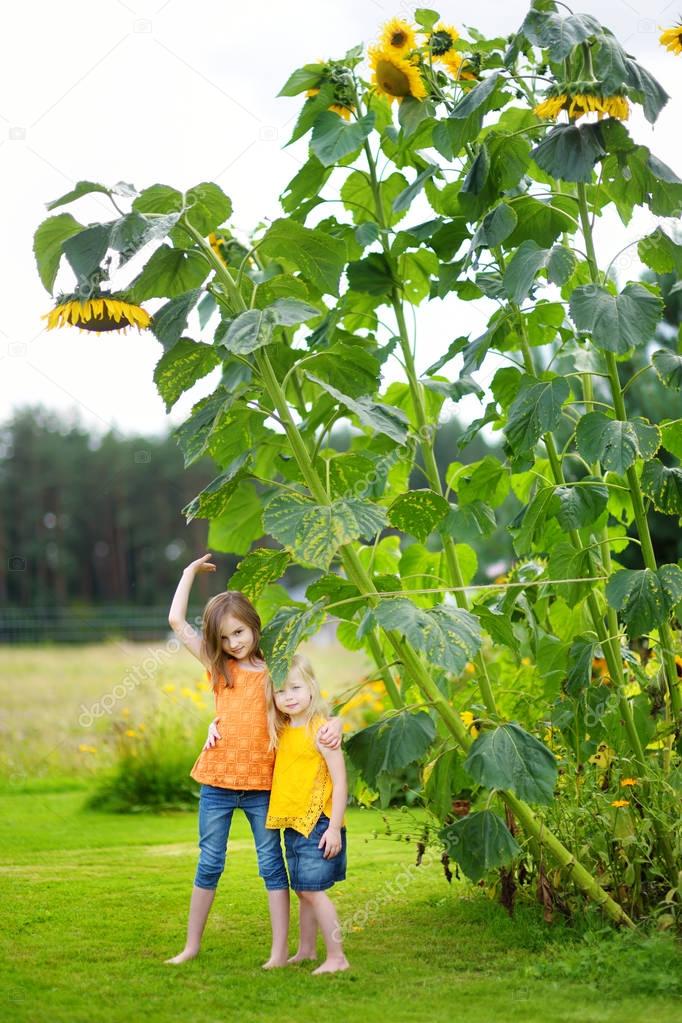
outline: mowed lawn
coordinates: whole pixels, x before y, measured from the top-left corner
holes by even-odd
[[[266,973],[259,968],[270,950],[266,901],[247,821],[235,814],[226,870],[210,917],[200,958],[177,968],[163,962],[183,947],[189,898],[198,855],[196,812],[105,814],[83,811],[85,796],[115,752],[114,723],[150,723],[161,698],[182,713],[195,712],[200,728],[214,715],[208,697],[204,709],[182,699],[182,686],[196,687],[202,669],[185,649],[168,655],[167,645],[112,641],[80,647],[46,646],[6,648],[0,672],[0,1019],[20,1023],[107,1023],[170,1021],[193,1023],[320,1020],[396,1023],[519,1021],[621,1023],[681,1021],[680,1003],[671,996],[682,969],[673,942],[619,946],[608,927],[592,949],[560,920],[547,927],[537,904],[519,902],[514,920],[480,889],[455,880],[448,886],[436,853],[428,853],[421,868],[415,868],[415,844],[394,839],[414,827],[411,814],[390,811],[392,835],[387,837],[379,810],[349,809],[349,878],[333,892],[347,934],[346,949],[353,969],[342,975],[312,977],[307,964]],[[363,654],[312,645],[307,649],[324,687],[333,695],[358,685],[369,668]],[[113,697],[112,711],[83,723],[82,712]],[[117,686],[134,675],[136,684],[120,698]],[[296,937],[295,910],[290,949]],[[188,749],[188,770],[196,752]]]
[[[593,1023],[681,1020],[680,1003],[669,997],[628,994],[627,987],[551,979],[530,974],[533,963],[552,960],[574,941],[559,924],[548,928],[535,905],[519,906],[515,921],[479,890],[455,881],[448,886],[437,858],[415,870],[415,846],[380,833],[384,822],[376,811],[356,808],[349,811],[349,877],[333,891],[343,923],[354,920],[345,942],[352,969],[344,974],[312,978],[308,963],[266,973],[259,968],[269,952],[266,900],[246,819],[235,814],[228,857],[199,958],[178,968],[163,963],[183,946],[187,907],[197,858],[196,813],[105,815],[81,810],[85,791],[0,795],[1,1019],[21,1023],[88,1023],[132,1021],[279,1021],[360,1019],[370,1021],[527,1021]],[[406,816],[391,810],[393,829],[405,831]]]

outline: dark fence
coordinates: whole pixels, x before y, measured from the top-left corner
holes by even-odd
[[[164,639],[171,631],[168,622],[168,606],[153,607],[113,606],[103,605],[78,607],[41,606],[29,608],[17,607],[5,607],[0,609],[0,643],[6,644],[67,643],[94,643],[110,638],[144,641]],[[201,607],[189,609],[188,620],[197,624],[201,621]]]

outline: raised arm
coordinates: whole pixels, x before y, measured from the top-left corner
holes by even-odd
[[[168,618],[169,623],[173,631],[190,652],[206,667],[201,654],[201,635],[186,619],[189,597],[192,585],[197,574],[216,571],[216,566],[206,560],[211,558],[211,554],[206,554],[201,558],[191,563],[184,570],[175,592],[171,605]]]

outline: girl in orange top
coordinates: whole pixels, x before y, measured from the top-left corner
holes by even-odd
[[[213,685],[217,717],[222,732],[208,739],[190,773],[200,784],[199,813],[199,858],[190,905],[185,949],[166,963],[179,964],[197,955],[209,911],[225,864],[227,842],[234,809],[241,806],[247,816],[255,840],[259,869],[267,890],[272,930],[272,953],[263,968],[286,965],[289,915],[289,884],[282,854],[279,832],[265,828],[274,765],[276,732],[272,682],[260,648],[261,621],[252,603],[240,592],[227,590],[210,599],[203,610],[201,634],[186,621],[189,594],[196,574],[216,571],[208,553],[185,568],[169,612],[169,625],[188,649],[202,662]],[[337,717],[322,727],[319,738],[333,748],[340,746],[341,722]]]
[[[268,828],[283,828],[290,882],[300,901],[300,933],[299,948],[292,962],[316,957],[316,931],[319,924],[326,946],[326,960],[312,973],[317,974],[346,970],[349,966],[341,942],[341,930],[334,905],[325,890],[346,877],[346,832],[344,815],[347,799],[347,782],[343,750],[326,748],[319,742],[318,727],[325,719],[327,710],[310,662],[304,655],[295,654],[284,687],[273,696],[279,714],[277,751],[269,810],[266,822]]]

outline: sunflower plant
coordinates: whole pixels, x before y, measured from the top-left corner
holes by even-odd
[[[40,225],[34,242],[40,275],[51,289],[62,255],[84,281],[97,274],[108,252],[149,254],[127,292],[132,302],[158,302],[149,329],[164,348],[153,377],[167,408],[218,365],[222,376],[175,432],[187,465],[208,454],[216,463],[216,478],[183,509],[186,519],[208,518],[210,547],[244,556],[229,583],[254,599],[266,624],[263,640],[274,683],[280,686],[298,644],[332,616],[344,646],[368,651],[390,704],[377,720],[348,738],[348,752],[366,784],[379,793],[414,766],[425,772],[423,798],[436,817],[443,849],[474,882],[497,875],[535,877],[544,894],[592,900],[612,921],[626,926],[664,904],[677,913],[681,859],[678,819],[682,710],[678,664],[682,607],[682,566],[657,561],[649,517],[651,508],[682,521],[681,419],[673,413],[682,383],[682,358],[677,343],[652,344],[664,307],[657,283],[616,280],[618,253],[599,258],[593,222],[611,208],[626,226],[640,207],[662,222],[637,244],[639,259],[656,274],[682,269],[682,249],[667,222],[682,210],[682,182],[623,122],[635,106],[652,125],[669,98],[661,86],[596,19],[545,0],[536,0],[517,32],[505,39],[462,33],[427,8],[383,26],[375,43],[294,70],[279,95],[301,102],[290,142],[307,140],[306,160],[280,194],[281,216],[238,238],[230,227],[231,201],[216,184],[114,189],[87,181],[49,206],[62,207],[95,190],[113,194],[119,216],[103,224],[83,226],[63,212]],[[447,304],[450,325],[469,301],[487,301],[488,321],[477,336],[428,333],[434,359],[426,366],[412,310],[428,303]],[[625,364],[635,353],[653,382],[670,394],[671,417],[656,422],[630,413]],[[443,479],[433,452],[438,423],[466,395],[480,400],[482,413],[464,426]],[[474,586],[478,551],[500,525],[511,536],[516,560],[497,582]],[[602,820],[626,809],[639,851],[635,883],[604,846]],[[503,457],[464,463],[457,456],[486,425],[504,437]],[[279,581],[291,563],[310,573],[305,601],[292,604]],[[339,452],[332,431],[340,419],[352,425],[350,446]],[[391,362],[400,368],[400,380],[385,386],[382,369]],[[516,504],[512,519],[499,521],[507,498]],[[494,365],[488,392],[475,377]],[[620,777],[637,779],[635,794],[616,783]],[[565,826],[569,806],[580,828]],[[252,547],[266,533],[271,545]]]

